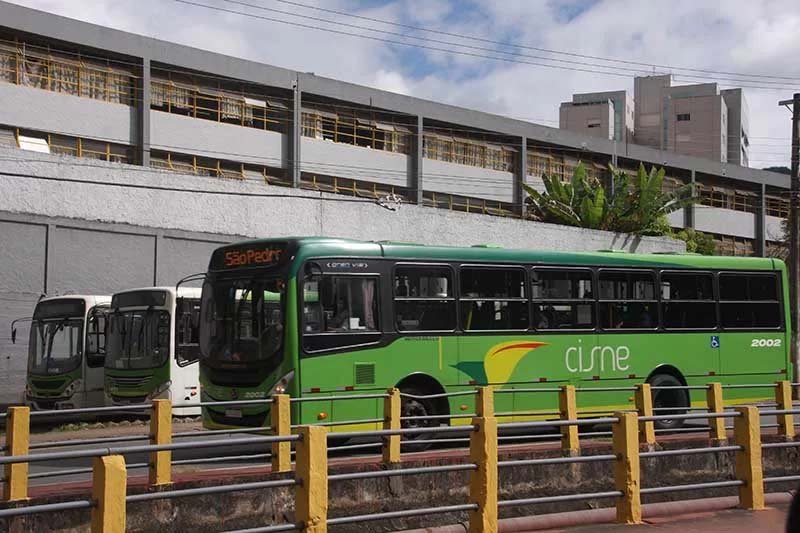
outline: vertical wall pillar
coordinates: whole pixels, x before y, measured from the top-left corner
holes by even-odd
[[[422,206],[424,185],[423,181],[423,159],[424,151],[423,147],[424,137],[424,123],[423,118],[420,114],[417,118],[417,122],[413,137],[412,148],[409,155],[412,159],[412,173],[409,177],[410,200]]]
[[[518,162],[515,176],[513,196],[513,202],[518,215],[524,217],[525,213],[525,191],[522,185],[526,183],[527,175],[527,139],[524,135],[521,139],[520,148],[518,155]]]
[[[767,253],[766,240],[766,185],[761,183],[759,192],[757,210],[755,218],[755,237],[756,235],[755,250],[758,257],[766,257]]]
[[[151,96],[151,62],[149,58],[143,58],[142,63],[141,85],[139,88],[139,96],[137,104],[138,116],[138,155],[137,159],[143,167],[150,167],[150,118]]]
[[[695,204],[688,205],[684,209],[684,228],[695,228]],[[696,173],[694,169],[692,169],[691,172],[690,182],[692,186],[692,194],[693,196],[697,194],[696,179]]]
[[[293,187],[299,187],[301,180],[301,144],[302,122],[302,93],[299,76],[294,80],[293,91],[293,108],[291,124],[291,133],[288,153],[287,168],[291,182]]]

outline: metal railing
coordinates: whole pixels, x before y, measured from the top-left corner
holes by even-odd
[[[125,528],[116,510],[140,502],[260,489],[295,488],[296,523],[268,525],[247,531],[325,530],[328,525],[466,511],[477,529],[496,527],[498,508],[593,499],[615,499],[618,519],[634,523],[641,521],[641,496],[704,489],[738,487],[741,506],[752,510],[762,507],[765,485],[800,480],[796,474],[763,478],[760,450],[796,447],[794,418],[800,411],[791,404],[791,382],[768,385],[737,385],[730,388],[775,388],[775,407],[737,406],[730,410],[723,407],[719,383],[697,388],[708,391],[709,412],[653,414],[651,387],[646,384],[630,387],[602,387],[602,392],[635,391],[637,411],[617,411],[612,416],[578,417],[576,392],[598,392],[598,388],[577,389],[570,385],[545,390],[559,395],[560,419],[499,423],[494,407],[495,393],[492,387],[426,396],[405,395],[396,389],[380,394],[295,398],[280,394],[268,399],[202,403],[207,406],[262,403],[271,403],[271,426],[267,428],[242,428],[205,432],[211,434],[270,431],[271,435],[217,440],[191,438],[184,442],[172,442],[172,437],[201,437],[205,434],[172,433],[172,409],[187,406],[162,400],[124,410],[150,410],[150,444],[101,447],[81,450],[30,453],[34,450],[82,445],[127,443],[144,437],[128,436],[29,444],[30,416],[44,416],[53,412],[31,412],[23,406],[8,409],[6,454],[0,461],[5,470],[3,501],[18,502],[28,499],[28,480],[45,477],[46,473],[28,474],[29,463],[94,458],[94,466],[63,471],[73,473],[92,473],[92,499],[49,504],[36,504],[0,510],[0,519],[47,512],[91,509],[93,531],[117,531]],[[466,471],[469,476],[468,502],[462,504],[334,518],[326,517],[329,483]],[[607,462],[614,466],[614,486],[607,491],[504,500],[498,500],[498,471],[511,467],[577,464]],[[381,421],[384,429],[330,433],[325,425],[291,427],[290,402],[346,400],[383,399],[384,417]],[[682,485],[640,488],[640,461],[679,456],[736,453],[735,478]],[[273,472],[291,472],[294,455],[294,478],[186,489],[162,490],[172,481],[172,466],[219,461],[271,458]],[[475,407],[470,423],[464,425],[402,428],[401,403],[403,397],[422,399],[475,396]],[[565,457],[498,461],[499,443],[510,437],[499,435],[500,431],[529,431],[521,438],[532,438],[531,430],[541,430],[557,427]],[[652,425],[662,420],[708,420],[713,446],[674,450],[640,449],[640,444],[652,444]],[[433,437],[466,434],[467,438],[440,439],[444,441],[469,442],[470,460],[466,463],[401,469],[401,446],[441,441]],[[388,470],[334,474],[328,474],[328,451],[379,447]],[[581,455],[578,428],[610,424],[613,454]],[[232,455],[173,461],[171,452],[190,449],[221,449],[236,444],[270,445],[270,454]],[[150,487],[158,491],[126,495],[128,470],[148,467]],[[786,441],[762,443],[760,416],[775,416],[779,433]],[[327,445],[330,437],[349,439],[372,438],[380,442],[336,447]],[[149,454],[148,463],[126,463],[126,455]],[[725,420],[733,420],[733,444],[720,443],[729,440]],[[116,408],[74,409],[72,413],[105,412]],[[414,435],[422,440],[400,440]]]

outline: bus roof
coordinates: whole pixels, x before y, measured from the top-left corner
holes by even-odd
[[[767,258],[717,256],[707,256],[683,253],[665,253],[643,254],[609,251],[583,252],[513,249],[482,246],[463,247],[449,246],[433,246],[383,241],[379,242],[327,237],[288,237],[283,238],[252,240],[222,247],[216,253],[234,247],[251,247],[276,243],[290,243],[297,248],[296,261],[317,257],[383,257],[398,260],[434,260],[443,261],[548,264],[583,266],[719,269],[742,270],[785,270],[785,264],[779,259]]]
[[[47,296],[42,298],[36,303],[48,302],[71,299],[80,299],[93,304],[110,303],[111,295],[98,295],[76,294],[61,294],[63,295]]]

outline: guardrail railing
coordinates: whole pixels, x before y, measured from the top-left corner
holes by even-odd
[[[635,393],[636,411],[617,411],[611,416],[580,418],[575,395],[583,390],[567,385],[545,391],[559,394],[559,420],[500,423],[494,408],[494,395],[505,392],[488,387],[433,397],[475,395],[475,414],[467,425],[402,428],[401,392],[394,388],[382,394],[340,396],[327,399],[383,399],[384,411],[381,430],[331,433],[322,425],[292,427],[289,407],[291,402],[313,401],[319,398],[291,398],[281,394],[268,399],[203,403],[218,404],[271,403],[271,426],[192,433],[172,433],[172,409],[185,406],[161,399],[125,410],[150,410],[150,444],[102,447],[82,450],[30,453],[36,449],[96,444],[116,445],[143,438],[135,435],[52,443],[29,444],[30,419],[49,412],[32,412],[26,407],[8,408],[6,456],[0,458],[5,471],[3,501],[20,503],[28,498],[28,480],[44,475],[28,473],[29,464],[70,459],[93,458],[92,468],[72,469],[72,473],[92,473],[93,499],[50,504],[37,504],[0,510],[0,519],[43,512],[92,509],[92,531],[123,531],[126,505],[144,501],[269,488],[295,487],[296,523],[265,526],[252,531],[326,530],[327,525],[461,511],[468,511],[472,530],[482,531],[496,523],[499,508],[555,502],[606,498],[615,499],[619,522],[641,522],[641,495],[738,486],[741,507],[762,509],[766,484],[800,480],[800,476],[762,477],[762,449],[796,447],[794,417],[800,410],[791,404],[792,383],[780,382],[770,385],[738,385],[734,388],[775,388],[775,407],[736,406],[728,410],[722,402],[723,386],[716,382],[694,390],[707,390],[708,412],[655,414],[652,404],[652,388],[647,383],[632,387],[602,387],[603,391],[630,391]],[[464,504],[348,517],[327,518],[328,484],[334,482],[458,471],[469,471],[469,500]],[[172,451],[191,449],[219,449],[236,444],[269,445],[271,452],[237,457],[270,458],[273,472],[291,472],[294,453],[294,478],[189,489],[162,490],[171,480],[173,465],[230,460],[234,455],[173,462]],[[614,487],[607,491],[498,501],[498,471],[506,467],[597,462],[608,461],[614,465]],[[640,487],[640,460],[706,453],[735,453],[735,479],[666,487]],[[401,441],[403,436],[436,437],[467,433],[469,463],[401,469],[401,445],[420,443],[424,440]],[[523,431],[558,427],[564,457],[498,461],[499,430]],[[644,445],[655,444],[654,423],[661,420],[702,420],[709,420],[709,437],[715,445],[683,450],[656,450]],[[380,471],[328,475],[328,451],[351,448],[381,446],[382,461],[393,468]],[[613,454],[581,456],[578,427],[610,424]],[[148,467],[149,486],[158,491],[126,495],[128,469]],[[761,443],[761,416],[775,416],[778,435],[785,437],[783,442]],[[269,431],[272,435],[216,440],[190,438],[187,442],[172,442],[173,437],[199,437],[229,433]],[[328,437],[344,438],[376,438],[381,442],[329,448]],[[148,453],[148,462],[126,464],[125,455]],[[725,420],[733,419],[733,443],[729,445]],[[105,412],[116,408],[100,408],[76,411]]]

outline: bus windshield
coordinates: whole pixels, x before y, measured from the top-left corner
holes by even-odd
[[[41,319],[34,319],[31,325],[29,341],[29,354],[28,369],[31,374],[52,375],[68,373],[80,366],[82,358],[83,342],[83,317],[65,317],[63,318]]]
[[[279,362],[283,338],[283,312],[285,284],[280,278],[254,278],[206,281],[203,288],[201,306],[200,350],[202,359],[213,365],[217,363],[266,363],[276,367]]]
[[[109,325],[105,366],[114,369],[143,369],[160,367],[166,362],[169,356],[170,344],[170,314],[164,310],[147,309],[143,310],[114,310],[109,317]]]

